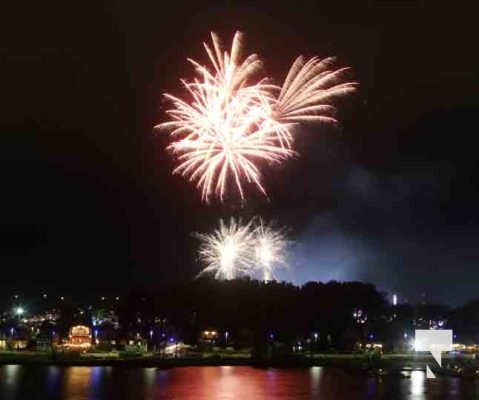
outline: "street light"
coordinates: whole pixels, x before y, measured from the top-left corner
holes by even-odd
[[[269,338],[268,347],[268,355],[271,356],[272,356],[273,352],[273,349],[275,340],[275,336],[273,332],[270,332],[267,336],[268,340]]]
[[[317,342],[318,336],[319,336],[317,332],[314,332],[313,335],[314,340],[314,344],[311,349],[311,356],[313,356],[315,352],[317,346]]]
[[[23,307],[20,306],[16,308],[15,309],[14,311],[17,316],[20,317],[24,314],[25,311]]]
[[[154,332],[152,328],[149,332],[151,345],[152,351],[155,352],[155,347],[156,347],[153,341],[153,338]]]

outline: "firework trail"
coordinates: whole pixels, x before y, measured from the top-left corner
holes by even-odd
[[[272,84],[264,75],[260,58],[256,53],[243,58],[243,34],[236,32],[230,52],[223,50],[218,36],[212,33],[212,47],[204,43],[212,68],[208,68],[191,59],[188,61],[195,67],[198,77],[192,81],[182,81],[190,99],[184,100],[169,94],[165,95],[174,107],[168,111],[171,121],[159,124],[157,128],[169,130],[172,141],[168,147],[176,156],[179,163],[173,173],[179,173],[195,182],[201,191],[203,200],[208,201],[214,194],[223,200],[227,192],[236,188],[242,200],[244,196],[243,181],[254,185],[266,196],[266,191],[261,180],[261,168],[266,163],[278,163],[297,154],[292,148],[293,140],[292,126],[304,122],[336,122],[333,116],[335,110],[330,101],[354,89],[354,83],[336,84],[343,79],[345,69],[331,70],[333,58],[322,60],[314,58],[306,62],[300,56],[294,63],[281,88]]]

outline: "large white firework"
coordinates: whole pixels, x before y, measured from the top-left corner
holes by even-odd
[[[167,94],[165,95],[174,106],[168,113],[172,119],[157,126],[170,132],[172,142],[168,147],[177,157],[179,164],[174,171],[194,181],[201,191],[203,200],[208,201],[214,194],[223,200],[228,190],[236,189],[240,196],[244,198],[243,182],[251,183],[266,195],[261,169],[265,163],[278,163],[297,154],[292,148],[294,138],[291,128],[298,123],[309,122],[334,122],[334,107],[330,104],[332,100],[353,90],[355,82],[342,83],[345,69],[332,69],[332,58],[322,60],[314,58],[306,62],[302,56],[295,61],[282,87],[272,85],[264,76],[261,59],[255,53],[242,59],[243,35],[236,31],[230,52],[223,50],[218,36],[212,33],[213,47],[204,44],[212,69],[190,59],[198,75],[193,81],[182,81],[188,96],[186,100]]]

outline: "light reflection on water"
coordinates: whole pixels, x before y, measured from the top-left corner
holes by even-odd
[[[162,370],[155,368],[71,367],[41,366],[11,366],[0,366],[0,400],[25,400],[47,399],[70,400],[104,400],[108,399],[161,400],[171,399],[186,400],[222,400],[239,399],[252,400],[275,399],[281,400],[298,399],[319,399],[323,400],[350,399],[414,399],[479,398],[479,380],[456,378],[440,378],[427,380],[424,371],[413,371],[408,378],[392,377],[373,378],[345,370],[332,368],[315,367],[308,369],[260,369],[249,367],[190,367]]]
[[[2,383],[2,389],[5,384],[5,391],[0,391],[1,395],[0,398],[6,400],[15,399],[17,388],[19,382],[19,378],[20,366],[16,365],[7,365],[1,368],[0,379]]]
[[[317,367],[312,367],[310,371],[311,377],[311,394],[316,397],[319,393],[320,384],[322,377],[324,369],[320,367],[315,366]]]
[[[50,399],[55,396],[61,390],[62,380],[62,368],[55,366],[48,366],[47,369],[46,375],[48,395]]]
[[[64,383],[63,387],[64,391],[64,398],[70,400],[78,400],[89,399],[89,392],[91,379],[95,372],[95,367],[90,368],[88,367],[69,367],[65,369]],[[98,384],[98,380],[95,382]]]
[[[411,387],[410,391],[412,396],[422,396],[425,390],[425,372],[421,371],[413,371],[411,374]]]

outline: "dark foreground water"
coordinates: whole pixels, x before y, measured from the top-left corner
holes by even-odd
[[[446,399],[462,398],[479,399],[479,379],[448,378],[426,379],[423,371],[414,371],[409,378],[394,377],[370,378],[340,369],[316,367],[300,370],[258,369],[250,367],[191,367],[162,370],[153,368],[23,366],[0,366],[0,400],[25,400],[48,399],[79,400],[130,399],[135,400],[158,399],[200,400],[207,399],[261,400],[266,399],[284,400],[295,399]]]

